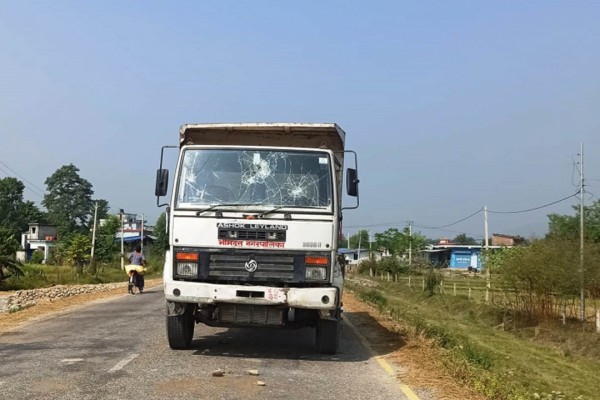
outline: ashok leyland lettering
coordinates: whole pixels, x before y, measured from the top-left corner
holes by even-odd
[[[206,124],[184,125],[180,128],[180,146],[163,146],[156,184],[157,205],[166,206],[169,243],[164,269],[164,291],[167,302],[167,335],[171,349],[184,349],[190,347],[196,323],[212,326],[227,326],[289,328],[316,327],[316,347],[320,353],[335,353],[338,347],[345,260],[337,255],[342,219],[342,181],[344,173],[344,155],[349,152],[357,165],[356,153],[344,149],[345,132],[335,124],[259,123],[255,124]],[[170,204],[159,204],[159,197],[167,194],[168,170],[162,168],[164,148],[179,147],[179,154]],[[357,198],[353,208],[358,208],[358,177],[356,168],[348,168],[346,172],[346,194]]]

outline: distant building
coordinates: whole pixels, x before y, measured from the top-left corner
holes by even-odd
[[[337,252],[345,257],[347,264],[353,266],[358,265],[361,261],[368,260],[372,253],[374,257],[377,260],[381,259],[381,252],[377,251],[371,251],[368,249],[354,249],[340,248]]]
[[[491,243],[492,246],[514,246],[525,243],[525,237],[510,235],[494,233],[492,234]]]
[[[152,235],[153,231],[153,227],[147,225],[147,221],[138,217],[138,214],[124,213],[123,216],[123,228],[118,230],[115,236],[115,240],[120,241],[122,234],[123,238],[123,242],[131,244],[140,243],[143,237],[144,243],[154,241],[155,237]],[[121,215],[117,214],[117,218]]]
[[[481,255],[483,246],[477,245],[462,245],[444,244],[440,241],[440,245],[431,245],[426,249],[421,251],[427,261],[436,267],[447,268],[459,270],[468,270],[470,267],[479,270],[485,267]],[[488,246],[489,249],[496,249],[503,246]]]
[[[50,249],[55,245],[57,237],[57,231],[56,226],[38,223],[29,223],[29,230],[21,235],[21,245],[24,250],[18,253],[17,257],[20,261],[25,262],[29,260],[33,252],[38,250],[44,253],[44,262],[50,257]]]

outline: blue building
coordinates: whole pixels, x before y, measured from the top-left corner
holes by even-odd
[[[430,246],[428,249],[421,251],[427,261],[437,267],[444,268],[448,268],[456,270],[467,270],[471,267],[480,271],[485,267],[481,255],[483,246],[477,245],[464,245],[443,244]],[[489,249],[495,248],[499,248],[502,246],[488,246]]]

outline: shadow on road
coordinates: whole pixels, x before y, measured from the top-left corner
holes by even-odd
[[[334,355],[324,355],[317,353],[315,346],[315,328],[305,328],[292,330],[259,328],[232,328],[222,331],[199,324],[196,327],[195,339],[190,346],[195,350],[194,355],[249,358],[293,359],[344,362],[366,361],[371,357],[371,353],[365,347],[352,328],[343,321],[341,331],[339,351]],[[388,330],[366,312],[347,312],[343,314],[359,332],[378,356],[397,350],[405,344],[401,336]]]

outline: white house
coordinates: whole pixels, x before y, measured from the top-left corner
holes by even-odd
[[[33,252],[37,250],[42,251],[45,262],[49,257],[51,248],[55,245],[57,237],[57,231],[56,226],[38,223],[29,223],[29,230],[21,235],[21,245],[24,251],[18,252],[17,257],[20,261],[24,262],[28,260]]]

